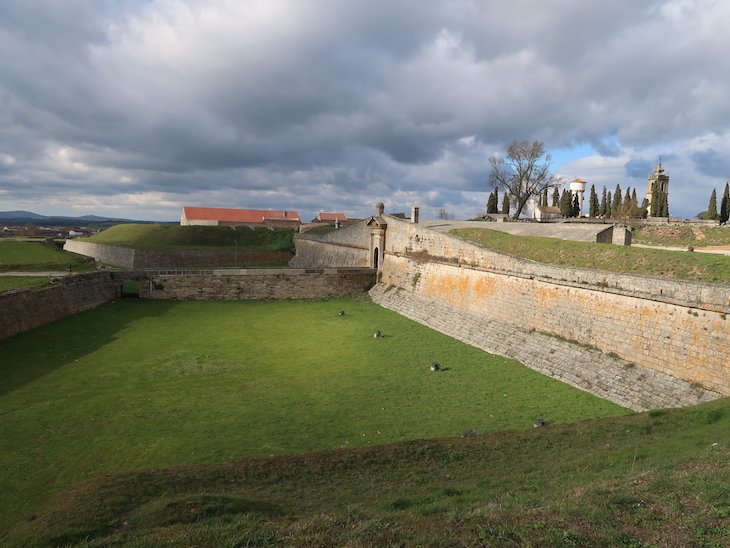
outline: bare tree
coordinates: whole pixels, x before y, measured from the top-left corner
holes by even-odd
[[[493,187],[502,187],[510,195],[515,206],[513,218],[518,218],[531,196],[537,196],[545,189],[557,186],[559,182],[550,171],[551,156],[545,152],[545,145],[541,142],[515,141],[508,146],[506,157],[496,156],[488,158],[491,168],[490,181]]]
[[[436,210],[436,215],[439,220],[449,220],[453,218],[453,215],[445,209],[441,208]]]

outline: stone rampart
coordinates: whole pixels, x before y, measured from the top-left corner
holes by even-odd
[[[652,369],[730,396],[730,376],[727,361],[730,350],[730,292],[727,285],[691,282],[547,265],[487,250],[475,244],[386,215],[385,253],[379,278],[383,283],[403,289],[417,296],[520,329],[554,335],[614,355],[644,368]],[[309,257],[335,257],[338,253],[327,251],[326,247],[338,247],[338,242],[331,238],[320,242],[318,253]]]
[[[344,266],[365,268],[369,266],[369,231],[364,221],[349,225],[332,232],[322,235],[299,234],[294,236],[294,241],[296,248],[296,254],[289,264],[294,267],[306,267],[312,265],[337,267]]]
[[[99,244],[77,240],[67,240],[64,246],[64,250],[74,253],[94,258],[98,262],[121,267],[130,268],[134,268],[136,250],[129,248]]]
[[[64,250],[92,257],[96,260],[103,263],[128,268],[186,268],[228,266],[236,264],[243,265],[250,265],[284,263],[288,262],[294,255],[288,251],[258,251],[214,250],[185,250],[177,251],[141,249],[137,249],[73,240],[67,240]]]
[[[72,314],[95,307],[118,296],[120,289],[114,281],[111,272],[95,272],[59,278],[52,286],[38,289],[18,290],[0,293],[0,339],[33,329]]]
[[[659,408],[693,405],[717,398],[718,394],[660,371],[642,367],[621,358],[538,331],[526,330],[509,323],[488,318],[484,315],[440,302],[391,285],[378,284],[370,292],[373,301],[433,329],[491,353],[513,358],[534,370],[591,393],[637,411]]]

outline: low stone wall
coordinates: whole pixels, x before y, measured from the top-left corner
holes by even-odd
[[[64,250],[91,257],[100,262],[112,265],[128,268],[188,268],[239,265],[252,265],[285,263],[293,258],[293,253],[286,251],[266,251],[200,250],[164,251],[140,249],[135,249],[81,241],[77,240],[67,240]]]
[[[425,297],[414,294],[404,289],[378,283],[370,292],[374,302],[433,329],[488,352],[517,360],[534,370],[636,411],[692,405],[718,398],[719,394],[659,371],[647,368],[583,345],[535,331],[530,331]]]
[[[376,272],[371,269],[344,269],[233,269],[192,272],[154,272],[118,273],[117,278],[140,279],[140,293],[143,298],[182,300],[233,300],[256,299],[315,299],[346,296],[369,290],[376,282]]]
[[[72,314],[95,307],[118,296],[120,289],[114,281],[111,272],[95,272],[59,278],[52,286],[46,288],[17,290],[0,294],[0,339],[33,329]]]

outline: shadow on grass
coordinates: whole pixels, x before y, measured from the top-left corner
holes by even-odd
[[[99,348],[112,341],[117,333],[131,323],[143,317],[159,316],[165,313],[174,303],[166,301],[145,301],[141,303],[134,299],[125,299],[106,303],[94,309],[69,316],[33,330],[0,341],[0,355],[2,359],[0,366],[0,395],[3,395],[39,378]]]

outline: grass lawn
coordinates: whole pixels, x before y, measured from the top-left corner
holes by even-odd
[[[714,546],[730,546],[730,398],[694,408],[667,410],[525,430],[487,434],[471,438],[404,442],[394,445],[320,452],[301,456],[254,459],[219,464],[140,471],[101,478],[67,489],[47,505],[34,519],[20,524],[6,540],[7,544],[108,546],[112,545],[289,546]]]
[[[70,269],[74,271],[81,271],[88,270],[94,267],[84,261],[83,257],[63,251],[52,245],[48,245],[43,242],[35,242],[11,240],[1,240],[0,245],[0,272],[17,271],[32,271],[59,270],[66,271]]]
[[[490,249],[543,263],[567,266],[691,280],[721,283],[730,283],[730,257],[726,256],[618,246],[613,245],[560,240],[551,238],[516,236],[488,229],[456,229],[449,232],[454,235],[474,242]]]
[[[322,449],[362,447],[422,438],[459,437],[466,428],[482,432],[532,428],[533,419],[543,416],[553,425],[591,418],[626,414],[630,411],[534,372],[516,362],[484,353],[364,300],[337,299],[325,301],[180,302],[119,300],[0,342],[0,485],[0,531],[35,512],[53,494],[72,484],[113,472],[198,463],[219,463],[233,458],[291,455]],[[433,360],[441,361],[442,372],[429,371]],[[385,337],[372,338],[378,328]]]
[[[50,278],[45,276],[2,276],[0,273],[0,292],[24,288],[28,288],[41,287],[50,284]]]
[[[712,246],[721,246],[730,245],[730,226],[714,227],[693,227],[686,225],[676,226],[651,226],[637,227],[633,232],[633,241],[637,243],[681,247],[691,245],[695,247]]]
[[[171,224],[120,224],[109,228],[85,240],[95,243],[115,245],[143,249],[178,250],[211,249],[232,249],[237,245],[239,250],[252,251],[293,251],[293,230],[269,230],[265,228],[252,229],[243,227],[212,226],[182,226]]]

